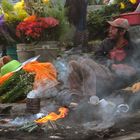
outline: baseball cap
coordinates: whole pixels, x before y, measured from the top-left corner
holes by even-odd
[[[127,19],[123,18],[118,18],[113,21],[107,21],[111,26],[118,27],[128,30],[129,26],[129,23]]]

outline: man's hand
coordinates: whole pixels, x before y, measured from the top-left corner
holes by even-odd
[[[136,74],[136,70],[131,66],[124,64],[113,64],[112,67],[112,69],[117,75],[122,76],[132,76]]]
[[[140,91],[140,82],[133,84],[131,88],[132,92],[135,93]]]

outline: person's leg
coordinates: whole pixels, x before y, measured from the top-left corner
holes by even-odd
[[[82,95],[87,96],[91,96],[96,95],[102,97],[106,95],[110,94],[112,93],[108,93],[112,86],[112,82],[114,81],[114,77],[110,71],[105,67],[101,65],[90,59],[83,59],[79,61],[72,61],[69,63],[72,69],[72,70],[69,75],[69,79],[68,77],[70,88],[71,90],[75,90],[80,91]]]
[[[71,90],[73,90],[81,92],[82,88],[81,90],[83,80],[82,77],[81,70],[81,66],[77,63],[78,62],[73,60],[69,62],[70,72],[68,77],[68,81],[70,89]]]
[[[90,68],[92,67],[89,67],[87,63],[82,63],[82,60],[81,63],[78,61],[70,61],[69,65],[71,69],[71,71],[69,75],[68,80],[70,87],[71,90],[79,91],[82,95],[87,96],[97,95],[96,94],[96,75],[93,69]]]
[[[82,67],[81,69],[83,77],[83,85],[84,91],[83,89],[84,93],[85,93],[89,95],[95,95],[95,94],[101,98],[110,94],[111,94],[112,84],[114,81],[114,76],[109,69],[104,66],[97,63],[91,59],[85,59],[81,61],[81,67]]]
[[[86,63],[82,63],[84,64],[81,64],[81,69],[83,80],[83,85],[82,83],[83,86],[82,87],[83,95],[87,96],[91,96],[96,95],[96,74],[94,70],[88,65]]]

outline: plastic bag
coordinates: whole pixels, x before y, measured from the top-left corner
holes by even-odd
[[[13,75],[13,72],[11,72],[4,75],[5,76],[0,77],[0,86],[2,84],[7,80]]]
[[[56,81],[58,80],[56,80],[57,76],[57,75],[55,67],[54,68],[53,64],[47,62],[45,63],[40,63],[36,61],[34,62],[33,62],[26,64],[23,68],[25,71],[29,72],[33,72],[37,75],[35,75],[35,79],[34,86],[35,88],[42,83],[43,85],[44,81],[48,80]]]

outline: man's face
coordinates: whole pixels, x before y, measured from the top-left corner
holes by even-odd
[[[116,40],[120,37],[119,36],[118,28],[114,27],[115,26],[110,26],[109,28],[109,32],[108,37],[111,39]]]

